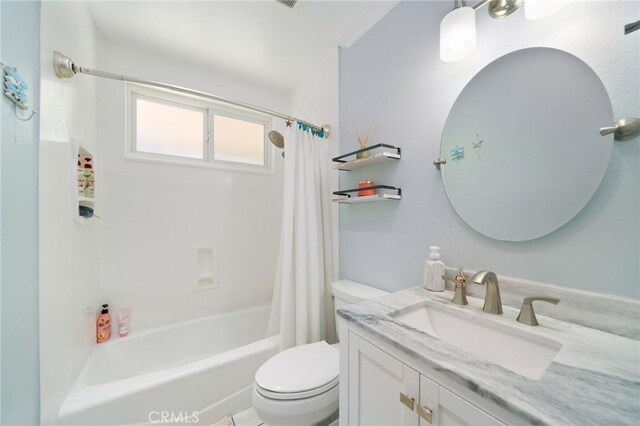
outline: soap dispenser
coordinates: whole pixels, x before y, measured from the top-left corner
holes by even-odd
[[[427,290],[441,292],[445,290],[445,283],[443,277],[445,273],[445,264],[440,260],[439,247],[435,246],[431,246],[430,249],[429,259],[425,262],[424,281],[424,285]]]
[[[111,336],[111,315],[109,312],[109,308],[108,304],[103,304],[99,315],[97,319],[97,343],[103,343],[109,340]]]

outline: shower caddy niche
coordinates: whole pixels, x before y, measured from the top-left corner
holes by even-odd
[[[377,164],[396,161],[401,159],[401,148],[390,145],[381,143],[341,155],[332,159],[334,163],[333,169],[345,171],[350,171]],[[401,188],[388,185],[378,184],[371,186],[351,189],[341,190],[332,193],[339,197],[332,201],[345,204],[350,204],[387,201],[399,201],[402,197],[402,192]],[[366,191],[368,190],[374,190],[374,195],[358,196],[359,191]],[[347,158],[354,156],[351,160]]]
[[[74,201],[75,221],[79,223],[85,223],[89,220],[97,217],[95,214],[96,200],[95,196],[96,186],[96,175],[94,157],[92,154],[78,143],[72,143],[72,151],[74,168],[73,177]],[[91,216],[87,217],[82,215],[88,213],[87,209],[91,209]]]

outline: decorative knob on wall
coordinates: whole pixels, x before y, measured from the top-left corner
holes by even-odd
[[[603,136],[614,133],[614,139],[617,141],[624,141],[632,139],[640,135],[640,119],[638,118],[632,117],[619,120],[613,126],[609,127],[604,127],[600,129],[600,134]]]

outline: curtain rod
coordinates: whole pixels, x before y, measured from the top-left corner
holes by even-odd
[[[89,75],[110,79],[130,82],[167,89],[216,101],[229,104],[279,118],[289,121],[295,121],[303,130],[313,129],[318,136],[328,138],[332,129],[329,124],[318,126],[303,120],[294,117],[257,106],[221,97],[204,92],[164,83],[140,79],[119,74],[98,70],[88,68],[76,65],[72,59],[58,51],[53,51],[53,66],[56,76],[60,78],[70,78],[79,73]]]

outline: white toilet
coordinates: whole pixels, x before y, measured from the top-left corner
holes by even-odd
[[[323,341],[288,349],[276,355],[263,364],[256,373],[253,394],[253,404],[260,419],[267,425],[289,425],[293,426],[312,425],[319,423],[327,423],[335,418],[338,410],[339,344],[331,345]],[[350,304],[379,297],[388,293],[384,291],[348,280],[341,280],[332,283],[332,292],[335,298],[335,310]],[[336,325],[338,320],[336,313]]]

